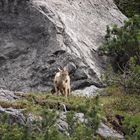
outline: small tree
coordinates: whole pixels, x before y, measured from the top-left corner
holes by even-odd
[[[105,41],[103,46],[99,49],[105,54],[111,56],[114,58],[114,62],[116,66],[117,64],[117,68],[118,70],[120,66],[123,69],[129,61],[131,57],[134,57],[136,61],[135,60],[136,64],[140,65],[140,16],[134,16],[134,17],[129,19],[129,20],[124,22],[124,26],[120,27],[120,28],[115,25],[111,28],[108,25],[107,28],[107,33],[105,37]]]
[[[124,91],[127,93],[139,93],[140,91],[140,16],[134,16],[134,17],[129,19],[129,20],[124,22],[124,26],[120,27],[120,28],[115,25],[111,28],[108,25],[107,28],[107,33],[105,37],[105,41],[103,46],[100,49],[100,51],[104,54],[112,57],[113,61],[112,60],[112,65],[113,71],[108,71],[105,77],[107,84],[112,85],[116,84],[115,85],[123,87]]]

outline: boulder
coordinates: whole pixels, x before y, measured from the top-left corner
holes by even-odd
[[[99,130],[98,128],[97,134],[101,137],[106,139],[109,138],[112,140],[117,140],[115,139],[120,140],[125,140],[124,136],[120,134],[116,131],[109,127],[105,124],[104,123],[100,123]]]
[[[23,110],[18,109],[8,108],[4,108],[0,107],[0,116],[6,114],[7,116],[7,120],[6,120],[8,124],[11,124],[16,123],[21,125],[25,125],[26,124],[26,120],[25,116],[20,112]]]
[[[0,101],[10,101],[8,102],[13,101],[14,101],[20,98],[19,97],[19,96],[16,95],[16,92],[11,91],[2,89],[0,89]],[[21,94],[23,94],[22,92]]]

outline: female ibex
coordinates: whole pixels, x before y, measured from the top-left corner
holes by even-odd
[[[54,79],[54,85],[56,94],[59,95],[60,91],[62,95],[66,96],[66,97],[70,95],[70,77],[68,72],[65,66],[62,70],[60,69],[59,68],[59,72],[56,73]]]

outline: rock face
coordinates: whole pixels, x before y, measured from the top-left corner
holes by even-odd
[[[97,87],[102,87],[100,80],[100,75],[104,69],[104,62],[102,57],[98,55],[97,49],[102,43],[106,28],[106,25],[114,24],[122,25],[122,21],[126,18],[118,9],[112,0],[42,0],[1,0],[0,3],[0,74],[0,87],[12,90],[29,91],[49,91],[53,88],[52,79],[59,66],[60,67],[67,66],[70,73],[72,89],[81,89],[93,85]]]
[[[17,109],[10,107],[3,107],[1,103],[0,107],[0,119],[5,113],[7,116],[7,120],[8,124],[11,124],[16,123],[21,125],[25,125],[29,127],[30,128],[32,128],[34,121],[42,121],[42,117],[37,115],[37,116],[31,113],[24,114],[23,111],[27,109],[23,108],[25,109]],[[109,127],[105,124],[101,122],[98,129],[96,133],[102,138],[105,139],[109,138],[112,140],[124,140],[124,136],[120,134],[116,131]],[[60,111],[59,109],[60,112],[57,111],[57,112],[59,116],[56,121],[55,125],[57,129],[61,132],[66,134],[67,136],[68,134],[68,128],[69,126],[67,122],[66,116],[68,112],[66,109],[65,105],[64,107],[64,111]],[[6,90],[2,90],[1,88],[0,93],[0,101],[2,104],[3,100],[4,102],[8,101],[7,103],[13,102],[19,99],[22,99],[22,96],[18,96],[16,95],[21,95],[26,93],[16,92],[16,93],[12,91]],[[84,114],[79,112],[74,114],[74,118],[80,122],[83,123],[87,124],[87,120]]]

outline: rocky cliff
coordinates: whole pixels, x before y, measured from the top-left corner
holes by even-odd
[[[92,85],[98,88],[102,87],[100,80],[100,76],[104,68],[105,63],[103,58],[98,55],[98,47],[102,44],[106,29],[106,25],[114,24],[121,25],[123,21],[126,17],[121,13],[113,2],[113,0],[0,0],[0,73],[0,86],[7,89],[25,91],[48,91],[52,89],[52,79],[58,67],[62,67],[67,66],[69,70],[72,82],[72,89],[81,89]]]

